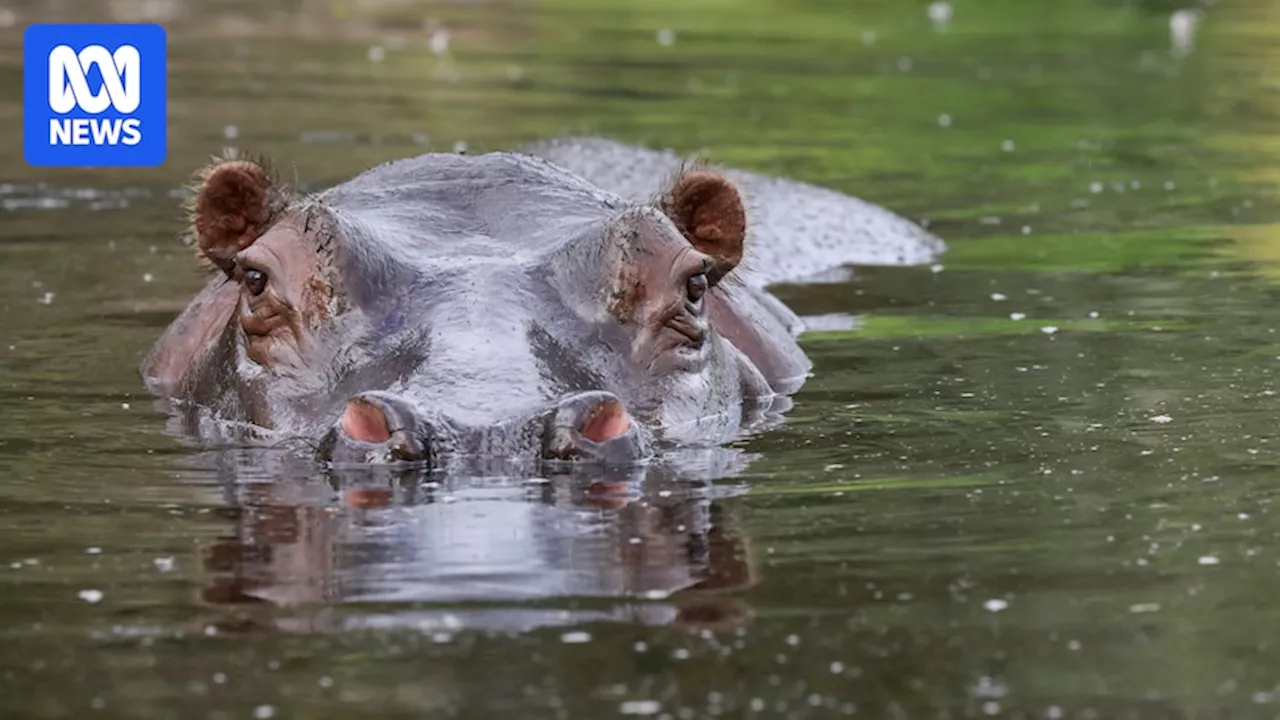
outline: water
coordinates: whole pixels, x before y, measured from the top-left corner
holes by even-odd
[[[0,11],[0,117],[17,126],[21,27],[34,19],[160,18],[170,26],[170,161],[158,170],[34,170],[22,164],[16,139],[0,146],[0,635],[0,707],[6,716],[326,717],[435,715],[541,717],[786,717],[1263,718],[1280,714],[1276,436],[1280,247],[1276,242],[1276,5],[1263,2],[895,2],[684,2],[419,4],[410,2],[11,2]],[[351,472],[325,476],[262,451],[210,451],[175,440],[135,374],[143,352],[201,282],[191,251],[180,242],[179,186],[206,157],[228,144],[272,154],[304,188],[320,188],[384,159],[457,146],[475,152],[565,133],[594,133],[692,151],[705,148],[724,163],[837,187],[926,222],[953,247],[937,267],[859,269],[852,280],[777,290],[800,313],[825,319],[804,341],[818,367],[785,426],[728,450],[680,456],[636,476],[527,478],[488,472],[453,479]]]

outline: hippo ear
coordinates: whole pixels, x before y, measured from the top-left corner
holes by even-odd
[[[247,160],[229,160],[214,164],[197,175],[198,190],[190,209],[198,248],[203,257],[228,274],[233,272],[235,255],[253,243],[269,226],[285,205],[284,194],[269,171],[260,163]]]
[[[672,188],[663,198],[663,208],[691,245],[714,260],[715,264],[709,278],[714,285],[742,262],[746,231],[746,211],[740,195],[734,185],[718,173],[703,169],[685,171],[676,180]]]

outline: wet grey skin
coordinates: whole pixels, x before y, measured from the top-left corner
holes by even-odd
[[[888,211],[819,187],[691,163],[674,155],[593,139],[563,140],[478,156],[432,154],[386,163],[316,196],[294,196],[257,161],[227,159],[201,171],[191,214],[196,244],[213,273],[206,286],[162,335],[140,368],[150,390],[170,400],[185,430],[208,439],[298,440],[335,465],[414,462],[438,467],[454,456],[630,463],[674,447],[720,444],[777,420],[811,368],[797,341],[802,321],[767,292],[765,285],[853,262],[907,263],[928,261],[944,247],[935,237]]]

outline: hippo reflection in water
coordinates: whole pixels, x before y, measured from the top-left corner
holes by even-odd
[[[656,463],[609,467],[569,467],[535,483],[497,481],[455,473],[443,478],[426,468],[406,464],[379,467],[345,466],[317,476],[288,455],[234,447],[186,456],[187,478],[214,490],[221,501],[222,532],[202,539],[200,601],[215,612],[200,617],[199,626],[211,621],[223,632],[332,632],[356,629],[452,630],[462,627],[504,632],[612,621],[705,628],[731,627],[749,619],[752,611],[738,595],[761,578],[748,530],[737,521],[737,504],[746,484],[708,481],[738,474],[753,458],[737,449],[716,447],[668,453]],[[562,598],[595,599],[585,604],[558,602]]]
[[[383,164],[318,195],[292,195],[262,164],[229,158],[202,171],[190,210],[196,246],[214,276],[160,338],[141,368],[150,389],[173,400],[191,428],[248,428],[267,439],[311,439],[323,457],[342,463],[445,462],[451,455],[629,462],[675,446],[720,444],[778,415],[811,368],[796,340],[803,323],[763,288],[854,262],[903,264],[929,261],[943,244],[911,222],[860,200],[809,185],[689,162],[676,156],[600,140],[562,140],[479,156],[432,154]]]

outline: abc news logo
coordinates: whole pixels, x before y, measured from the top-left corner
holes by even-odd
[[[91,45],[78,52],[66,45],[59,45],[49,53],[49,106],[56,113],[64,115],[78,108],[85,113],[97,115],[111,107],[121,114],[133,113],[141,103],[140,55],[136,47],[123,44],[112,53],[100,45]],[[136,145],[142,140],[141,121],[136,118],[94,118],[50,119],[50,144],[99,145]],[[90,90],[86,69],[96,68],[102,75],[101,89],[96,93]]]
[[[40,166],[139,166],[160,164],[167,153],[166,40],[164,29],[157,25],[45,25],[30,25],[24,37],[24,149],[29,164]]]

